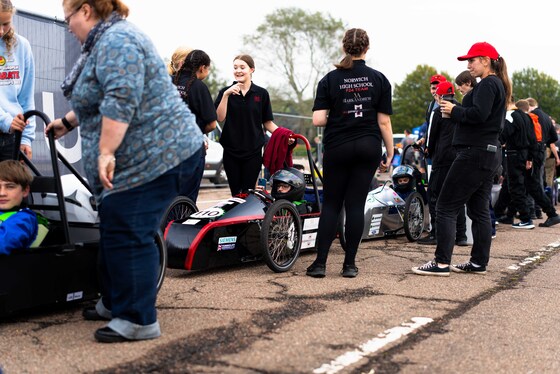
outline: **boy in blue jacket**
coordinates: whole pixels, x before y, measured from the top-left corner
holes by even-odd
[[[23,199],[28,196],[33,177],[24,165],[18,161],[12,160],[0,161],[0,255],[8,255],[15,249],[27,248],[31,247],[38,235],[38,220],[36,214],[30,209],[21,207]]]

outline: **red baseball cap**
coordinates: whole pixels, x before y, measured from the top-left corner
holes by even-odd
[[[460,61],[467,60],[476,57],[488,57],[493,60],[499,59],[499,54],[495,48],[490,44],[486,42],[479,42],[472,45],[467,54],[456,58]]]
[[[434,74],[436,75],[431,76],[430,80],[430,84],[437,84],[442,82],[447,81],[446,77],[442,75],[438,74]]]
[[[438,84],[435,93],[438,95],[450,95],[454,94],[454,87],[452,83],[447,81],[445,81]]]

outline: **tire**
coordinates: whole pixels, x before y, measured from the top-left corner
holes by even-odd
[[[199,211],[196,205],[191,199],[184,196],[177,196],[171,203],[166,210],[163,216],[162,220],[160,224],[161,231],[164,232],[170,222],[174,220],[178,220],[186,218],[192,214]]]
[[[346,241],[345,234],[346,236],[345,229],[346,218],[345,215],[345,209],[343,204],[343,206],[338,217],[337,228],[337,236],[339,240],[339,242],[343,250],[346,251]]]
[[[339,240],[339,242],[343,250],[346,251],[347,246],[346,235],[345,225],[346,223],[346,216],[344,203],[341,210],[339,214],[337,225],[337,236]],[[364,237],[360,237],[360,240],[358,246],[360,245]]]
[[[164,281],[168,260],[167,254],[167,250],[163,236],[161,232],[157,232],[155,239],[156,245],[158,249],[159,255],[158,273],[157,282],[157,291],[159,291]]]
[[[276,200],[268,209],[262,223],[260,238],[260,242],[264,260],[270,269],[277,273],[289,271],[295,263],[300,253],[302,238],[302,229],[301,218],[295,206],[290,202],[286,200]]]
[[[423,232],[424,224],[424,202],[421,196],[418,192],[414,192],[408,196],[405,203],[403,218],[404,229],[407,239],[412,242],[418,240]]]

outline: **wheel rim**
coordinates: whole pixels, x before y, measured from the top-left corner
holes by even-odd
[[[274,216],[270,224],[270,228],[268,240],[268,249],[272,260],[280,266],[282,266],[292,261],[299,245],[299,238],[297,230],[297,224],[291,211],[285,208],[278,211]]]
[[[188,217],[189,216],[193,213],[193,209],[189,206],[185,204],[178,204],[171,210],[168,216],[168,222],[176,220],[180,220]]]
[[[410,203],[410,207],[408,213],[408,225],[411,236],[415,238],[419,238],[422,233],[423,229],[423,220],[424,220],[422,207],[422,203],[419,198],[414,198]]]

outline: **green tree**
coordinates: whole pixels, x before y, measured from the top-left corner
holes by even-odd
[[[409,129],[419,126],[425,122],[426,109],[433,98],[430,94],[430,77],[438,72],[434,67],[427,65],[418,65],[414,71],[408,74],[400,85],[396,84],[393,91],[393,110],[394,114],[391,117],[392,125],[394,133],[402,133],[405,129]],[[445,72],[439,73],[444,75],[448,81],[454,82],[454,77],[451,79],[449,74]],[[460,92],[456,91],[455,98],[460,102],[462,99]]]
[[[212,66],[210,70],[209,74],[205,80],[203,81],[207,86],[213,99],[216,98],[220,89],[228,85],[228,81],[225,79],[220,79],[219,71]]]
[[[535,98],[539,103],[539,107],[544,111],[556,119],[560,117],[560,85],[554,78],[533,68],[527,68],[512,74],[513,95],[515,100],[531,97]]]
[[[313,96],[317,83],[333,67],[333,63],[341,56],[340,45],[344,31],[344,25],[341,21],[320,12],[310,13],[298,8],[291,7],[278,9],[265,17],[264,22],[259,26],[254,34],[244,36],[244,42],[252,55],[265,63],[263,69],[271,70],[284,82],[278,87],[269,87],[273,101],[282,99],[284,107],[289,113],[310,116],[311,112],[309,98]]]

